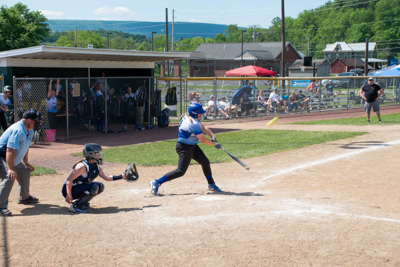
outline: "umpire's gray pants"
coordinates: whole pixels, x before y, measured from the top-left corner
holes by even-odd
[[[0,209],[7,208],[8,204],[8,199],[14,183],[14,181],[10,180],[7,175],[8,169],[7,164],[4,158],[0,158],[0,180],[1,178],[0,187]],[[19,200],[23,200],[29,197],[30,175],[32,172],[21,163],[19,163],[15,168],[16,172],[18,176],[17,179],[19,186],[18,188],[19,192]]]

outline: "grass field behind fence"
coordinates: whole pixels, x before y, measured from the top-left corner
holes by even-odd
[[[361,117],[345,118],[326,120],[309,121],[303,122],[296,122],[292,124],[314,125],[366,125],[366,115]],[[381,115],[383,125],[388,124],[386,125],[393,124],[400,124],[400,113],[395,113],[397,114],[393,114]],[[376,124],[378,123],[378,119],[375,113],[376,112],[371,111],[370,123],[372,124]]]
[[[278,152],[289,150],[341,139],[349,138],[365,134],[365,132],[329,132],[307,131],[269,130],[247,130],[240,131],[220,133],[216,135],[218,140],[225,149],[242,159],[266,155]],[[104,160],[109,162],[122,163],[126,164],[132,161],[139,165],[147,166],[172,165],[177,164],[178,157],[175,150],[176,139],[151,143],[117,147],[104,150]],[[231,158],[221,151],[209,146],[201,144],[200,145],[204,152],[212,163],[231,161]]]

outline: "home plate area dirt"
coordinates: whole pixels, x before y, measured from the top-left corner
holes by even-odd
[[[33,163],[46,166],[42,156],[46,151],[52,155],[53,161],[59,161],[56,175],[33,177],[31,181],[31,193],[40,199],[40,204],[29,206],[17,205],[18,185],[14,186],[10,196],[9,208],[15,216],[1,218],[1,248],[3,266],[306,266],[400,266],[400,180],[398,174],[400,151],[400,125],[330,126],[316,126],[285,124],[291,120],[282,118],[272,129],[335,131],[365,131],[369,134],[245,160],[251,168],[248,172],[234,161],[212,165],[213,175],[224,193],[209,193],[199,165],[190,166],[185,176],[160,186],[160,196],[155,197],[150,194],[149,181],[159,177],[176,166],[148,167],[139,166],[140,180],[130,183],[123,181],[105,182],[105,191],[91,201],[92,207],[88,214],[71,214],[61,194],[61,188],[75,160],[69,153],[82,151],[82,143],[51,144],[48,148],[31,148],[30,158]],[[215,124],[209,125],[215,130],[227,128],[248,129],[265,128],[266,119],[251,122]],[[104,167],[107,173],[118,174],[124,169],[125,165],[105,163]]]

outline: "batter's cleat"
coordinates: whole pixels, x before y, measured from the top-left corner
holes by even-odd
[[[35,204],[39,202],[39,199],[35,197],[30,195],[29,197],[23,200],[18,200],[18,204]]]
[[[222,192],[222,190],[214,183],[208,185],[208,189],[209,191],[218,192]]]
[[[160,186],[160,184],[156,181],[154,180],[150,182],[150,186],[151,192],[154,196],[158,196],[158,190]]]
[[[69,211],[73,213],[88,213],[87,211],[77,207],[76,204],[77,203],[72,203],[69,208]]]

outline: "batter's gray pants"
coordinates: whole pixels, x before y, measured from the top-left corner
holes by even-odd
[[[4,158],[0,158],[0,180],[1,178],[0,187],[0,209],[7,208],[8,204],[8,199],[14,183],[14,181],[8,179],[7,176],[8,169],[7,164]],[[30,177],[31,171],[27,168],[20,162],[15,168],[18,176],[17,180],[19,185],[18,189],[19,193],[19,200],[24,200],[30,196],[29,190],[30,182]]]

